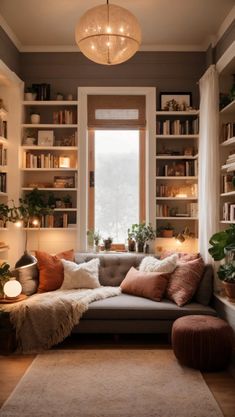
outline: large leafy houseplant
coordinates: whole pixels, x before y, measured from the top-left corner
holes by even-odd
[[[235,225],[233,224],[227,229],[216,233],[210,238],[209,242],[211,246],[208,251],[216,262],[225,259],[225,263],[219,266],[217,273],[219,278],[223,283],[224,288],[225,292],[229,299],[235,299]]]

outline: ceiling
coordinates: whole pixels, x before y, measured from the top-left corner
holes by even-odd
[[[211,42],[215,42],[233,20],[235,16],[235,0],[110,0],[110,2],[126,8],[136,16],[140,23],[142,30],[142,50],[205,50]],[[85,11],[100,4],[105,4],[106,0],[0,0],[0,24],[21,51],[56,51],[77,50],[74,37],[75,26],[78,20]]]

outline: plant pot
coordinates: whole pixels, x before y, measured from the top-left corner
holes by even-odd
[[[161,231],[161,236],[165,238],[172,238],[173,236],[174,231],[172,230],[168,230],[166,229]]]
[[[143,253],[144,251],[144,242],[137,242],[137,252],[139,253]]]
[[[231,283],[223,281],[222,283],[224,288],[225,294],[228,298],[230,300],[235,300],[235,283]]]
[[[25,93],[24,97],[25,101],[33,101],[34,99],[34,94],[29,92]]]
[[[104,240],[104,249],[107,251],[111,250],[111,248],[112,242],[109,240]]]

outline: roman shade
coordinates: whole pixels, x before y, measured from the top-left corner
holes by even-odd
[[[120,129],[138,129],[145,128],[146,124],[145,103],[145,96],[143,95],[89,95],[88,98],[88,128],[103,128],[107,129],[111,128]]]

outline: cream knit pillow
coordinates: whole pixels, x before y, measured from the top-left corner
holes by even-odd
[[[84,263],[79,264],[69,261],[62,259],[62,261],[64,268],[64,280],[61,287],[59,287],[63,290],[76,289],[83,289],[81,288],[91,289],[96,288],[101,286],[99,282],[99,259],[96,258]]]
[[[167,257],[161,260],[155,258],[151,256],[148,256],[143,259],[139,267],[139,270],[145,272],[159,272],[172,273],[175,269],[177,265],[178,257],[177,253]]]

